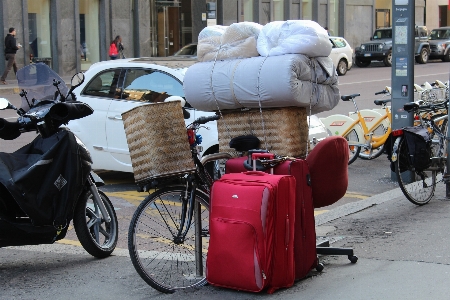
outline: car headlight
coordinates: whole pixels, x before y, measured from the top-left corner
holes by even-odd
[[[360,49],[363,50],[365,50],[365,45],[361,45]]]
[[[384,44],[381,44],[378,46],[380,50],[382,50],[384,46]]]
[[[447,45],[444,43],[440,45],[443,49],[445,49]]]

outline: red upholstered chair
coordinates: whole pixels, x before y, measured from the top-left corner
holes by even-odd
[[[313,203],[315,208],[318,208],[330,205],[336,202],[344,196],[347,190],[348,184],[348,164],[349,150],[347,141],[343,137],[337,136],[332,136],[323,140],[317,144],[306,158],[309,168],[311,179]],[[328,240],[321,243],[316,246],[317,254],[328,255],[347,255],[349,260],[353,263],[356,263],[358,259],[354,254],[352,248],[331,248]],[[316,269],[320,271],[324,266],[320,264]]]
[[[318,143],[312,150],[306,158],[308,163],[310,172],[314,207],[319,208],[333,204],[344,196],[347,190],[348,184],[348,164],[349,150],[347,142],[343,137],[337,136],[331,136]]]

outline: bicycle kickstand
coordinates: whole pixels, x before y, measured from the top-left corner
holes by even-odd
[[[369,158],[371,158],[373,151],[372,142],[373,132],[368,133],[366,136],[369,136],[369,140],[367,146],[366,146],[369,151]]]

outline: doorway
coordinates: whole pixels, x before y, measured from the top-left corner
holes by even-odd
[[[439,27],[449,26],[448,25],[448,20],[447,22],[448,14],[448,6],[444,5],[446,6],[439,6]]]
[[[180,49],[180,7],[178,6],[158,5],[162,2],[157,2],[157,8],[156,6],[157,16],[157,56],[164,57],[172,55]],[[175,5],[178,3],[174,3]]]

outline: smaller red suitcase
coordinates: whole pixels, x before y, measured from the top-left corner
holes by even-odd
[[[316,238],[314,212],[314,205],[312,197],[312,191],[308,165],[306,161],[301,159],[297,159],[292,161],[284,161],[273,168],[273,173],[277,175],[293,175],[296,179],[296,220],[294,240],[295,266],[295,278],[298,279],[304,278],[309,272],[317,266],[318,262],[316,248]],[[225,168],[225,173],[238,173],[248,171],[244,166],[244,162],[247,161],[247,166],[253,165],[253,162],[249,162],[247,157],[239,157],[227,160]]]
[[[236,174],[226,174],[219,180],[214,182],[211,192],[210,219],[210,237],[206,269],[208,282],[212,285],[247,291],[258,292],[266,288],[269,294],[279,288],[292,286],[295,280],[294,257],[294,237],[295,207],[295,177],[286,175],[271,175],[261,172],[247,172]]]

